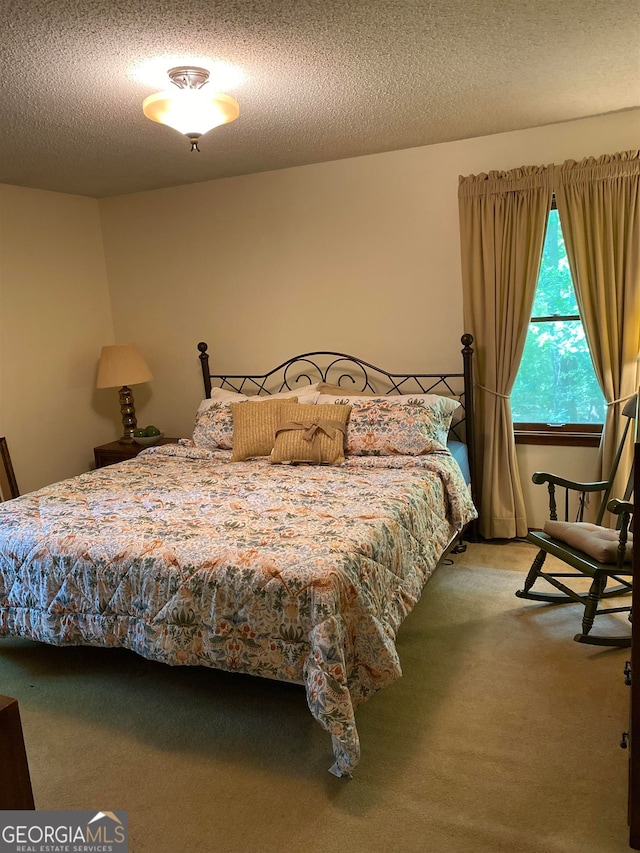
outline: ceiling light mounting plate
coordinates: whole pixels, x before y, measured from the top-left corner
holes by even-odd
[[[210,72],[205,68],[193,66],[178,66],[168,70],[168,75],[173,83],[181,89],[201,89],[209,80]]]

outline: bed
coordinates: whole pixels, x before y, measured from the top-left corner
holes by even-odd
[[[370,695],[402,675],[395,643],[396,633],[445,553],[458,545],[475,523],[471,446],[471,336],[464,335],[462,372],[447,374],[392,374],[342,353],[305,353],[262,375],[223,375],[210,372],[207,344],[198,344],[205,394],[197,412],[192,436],[172,445],[149,447],[131,460],[89,472],[0,504],[0,636],[21,637],[51,644],[124,647],[150,659],[173,665],[201,665],[305,685],[310,712],[332,737],[335,776],[350,776],[361,757],[354,710]]]

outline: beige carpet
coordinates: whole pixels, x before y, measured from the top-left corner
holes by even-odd
[[[620,853],[627,851],[626,800],[627,753],[618,747],[621,732],[626,729],[629,697],[622,673],[628,650],[579,645],[572,640],[580,618],[579,606],[548,607],[514,598],[533,555],[531,545],[515,543],[472,545],[450,565],[441,566],[397,637],[405,677],[376,695],[357,712],[363,757],[352,781],[336,779],[327,772],[332,760],[329,738],[307,711],[303,688],[202,669],[170,668],[119,650],[55,648],[17,640],[0,640],[0,692],[19,700],[37,808],[127,810],[133,853],[239,853],[369,851],[420,853]],[[622,617],[610,616],[620,631],[629,629]]]

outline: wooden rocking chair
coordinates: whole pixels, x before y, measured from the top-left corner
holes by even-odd
[[[632,589],[631,541],[629,537],[634,506],[631,500],[633,481],[632,470],[623,500],[611,499],[612,488],[626,441],[633,439],[632,422],[636,419],[637,394],[625,404],[622,414],[628,419],[607,481],[587,483],[574,482],[552,474],[539,472],[531,477],[535,484],[548,483],[550,523],[545,524],[545,531],[530,531],[526,538],[540,549],[533,562],[522,589],[515,592],[518,597],[555,604],[559,603],[578,602],[584,606],[582,629],[574,638],[577,642],[608,646],[630,646],[631,636],[599,636],[590,634],[596,615],[603,613],[628,612],[631,621],[631,606],[604,608],[598,606],[603,599],[630,594]],[[587,495],[601,495],[595,526],[585,523],[583,519]],[[575,571],[569,572],[547,572],[543,570],[547,554],[553,555]],[[592,578],[588,592],[575,591],[559,578]],[[564,522],[558,522],[556,498],[556,486],[564,490]],[[533,586],[540,577],[560,591],[556,593],[532,590]],[[616,531],[601,526],[606,510],[617,516]],[[568,521],[571,493],[578,495],[578,508],[575,521]],[[607,583],[613,579],[617,586],[607,588]]]

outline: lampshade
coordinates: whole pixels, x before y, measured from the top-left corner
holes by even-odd
[[[103,346],[99,365],[96,388],[104,388],[126,386],[133,385],[150,381],[153,377],[136,344],[130,344]]]
[[[206,133],[215,127],[235,120],[239,114],[239,106],[237,101],[229,95],[202,88],[208,83],[209,73],[206,69],[197,67],[181,67],[168,70],[169,77],[177,88],[169,91],[162,91],[149,96],[143,102],[143,112],[149,119],[169,126],[184,134],[191,140],[192,150],[198,150],[197,141],[201,135]]]

